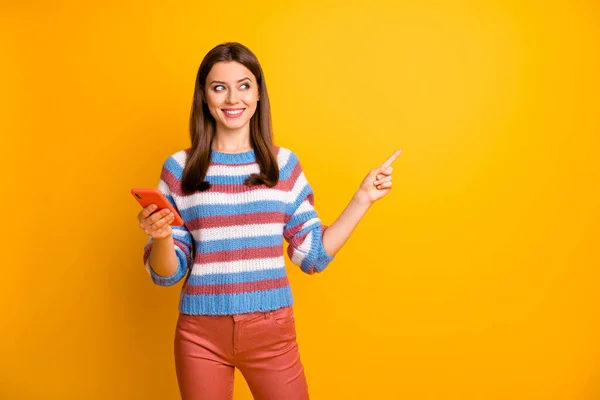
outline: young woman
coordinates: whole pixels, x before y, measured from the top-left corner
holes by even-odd
[[[292,262],[309,274],[322,271],[332,260],[371,205],[392,190],[391,164],[399,154],[398,150],[381,166],[369,172],[343,213],[329,227],[323,226],[314,209],[313,192],[294,153],[286,148],[273,146],[269,100],[263,72],[255,55],[240,43],[226,43],[215,47],[203,59],[197,75],[190,120],[191,148],[180,151],[168,158],[163,165],[159,187],[185,220],[184,226],[169,226],[174,217],[168,210],[157,211],[154,205],[145,208],[138,215],[140,226],[151,238],[144,251],[145,267],[156,284],[170,286],[185,278],[182,289],[174,344],[176,371],[182,399],[232,399],[234,368],[239,368],[249,385],[255,399],[308,399],[308,389],[298,350],[292,306],[293,301],[284,263],[283,237],[289,244],[287,252]]]

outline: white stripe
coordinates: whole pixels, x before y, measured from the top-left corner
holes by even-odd
[[[272,223],[270,224],[253,224],[232,226],[211,228],[201,228],[193,231],[192,234],[200,242],[228,239],[237,239],[264,236],[274,236],[283,234],[283,223]]]
[[[296,199],[299,193],[308,183],[303,171],[296,181],[293,190],[290,192],[281,190],[274,188],[260,189],[239,193],[196,192],[194,195],[180,196],[171,192],[166,182],[162,178],[159,182],[158,188],[164,193],[170,194],[174,199],[180,211],[200,205],[243,205],[247,203],[262,201],[280,201],[283,203],[290,199]],[[259,167],[257,163],[252,165],[236,166],[221,166],[213,165],[209,167],[207,176],[225,175],[234,176],[245,176],[259,172]],[[292,152],[288,149],[281,147],[278,156],[278,161],[280,168],[284,168],[291,160]],[[183,149],[171,156],[183,169],[187,157],[185,151]],[[304,209],[310,207],[310,204],[300,206]]]
[[[305,255],[295,249],[294,248],[291,259],[292,263],[298,266],[301,266],[303,259],[304,261]]]
[[[296,181],[293,188],[292,188],[290,196],[291,196],[292,202],[296,201],[300,193],[308,184],[308,182],[303,172],[301,172]]]
[[[254,164],[236,166],[234,165],[229,165],[225,166],[221,165],[213,165],[209,166],[207,173],[207,177],[216,176],[246,176],[250,175],[254,173],[259,173],[260,171],[259,165],[256,163],[252,163]]]
[[[284,257],[280,256],[281,257],[242,260],[227,262],[221,262],[201,264],[195,264],[191,273],[193,275],[200,276],[214,274],[227,274],[243,272],[258,271],[285,268]]]
[[[303,223],[302,226],[301,230],[303,230],[307,228],[315,225],[321,222],[319,218],[315,217],[308,220]]]
[[[285,168],[290,160],[291,158],[291,154],[292,154],[290,150],[282,147],[280,147],[279,153],[277,157],[277,161],[280,168],[281,169]]]
[[[184,150],[182,150],[172,155],[172,157],[179,165],[182,169],[185,167],[185,163],[187,156]]]
[[[312,206],[308,200],[306,200],[302,202],[298,208],[294,213],[294,214],[298,214],[311,211],[314,211],[314,207]]]
[[[186,230],[180,229],[176,229],[179,227],[173,227],[172,232],[173,236],[178,236],[176,237],[184,239],[185,243],[189,241],[188,233]]]
[[[260,169],[257,163],[246,165],[226,165],[228,166],[220,165],[210,165],[207,171],[207,176],[244,176],[249,175],[253,173],[259,173]],[[172,156],[182,169],[185,167],[185,162],[187,157],[184,151],[180,151]]]
[[[312,239],[313,233],[312,231],[309,231],[302,243],[297,247],[297,250],[307,255],[310,251],[312,243]]]
[[[280,147],[279,153],[277,157],[277,162],[281,169],[285,168],[290,161],[292,153],[288,148]],[[171,156],[179,165],[182,169],[185,167],[185,163],[187,156],[184,150],[181,150]],[[220,169],[216,169],[217,173],[212,173],[211,169],[217,166],[210,166],[208,172],[207,170],[209,176],[220,175],[245,175],[241,173],[230,173],[229,167],[225,167],[227,172],[221,174]],[[256,170],[252,173],[256,173],[260,170],[256,163]],[[234,168],[244,168],[244,165],[239,167],[231,167]],[[248,176],[251,173],[247,173]]]
[[[158,189],[164,194],[172,194],[166,182],[162,179],[159,180]]]
[[[199,205],[237,205],[242,206],[247,203],[262,201],[278,201],[285,202],[287,192],[279,189],[271,188],[259,189],[238,193],[231,193],[213,192],[209,191],[194,194],[189,196],[182,197],[172,194],[177,200],[177,204],[180,210],[184,210]]]

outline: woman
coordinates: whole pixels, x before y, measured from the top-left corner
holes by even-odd
[[[381,166],[369,173],[344,211],[330,227],[322,225],[313,207],[313,193],[296,155],[286,148],[273,146],[269,100],[263,73],[257,58],[249,49],[238,43],[227,43],[215,47],[206,55],[199,68],[190,118],[191,148],[172,155],[163,165],[159,187],[183,217],[185,226],[169,226],[174,217],[167,209],[155,213],[155,205],[143,209],[138,216],[140,227],[151,237],[144,253],[145,265],[154,282],[165,286],[172,285],[184,278],[175,337],[175,360],[179,388],[183,399],[232,399],[234,368],[240,369],[256,399],[308,399],[308,389],[298,350],[292,306],[293,300],[284,264],[282,238],[289,243],[287,251],[291,261],[307,273],[321,272],[332,260],[373,202],[385,196],[392,188],[391,163],[399,154],[398,150]]]

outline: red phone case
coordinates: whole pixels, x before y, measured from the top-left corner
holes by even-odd
[[[175,226],[180,226],[184,225],[184,222],[180,215],[160,190],[149,188],[135,188],[130,191],[133,196],[143,208],[144,208],[154,203],[158,208],[153,212],[156,212],[166,208],[172,211],[175,217],[171,225]]]

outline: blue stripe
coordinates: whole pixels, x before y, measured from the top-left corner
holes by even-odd
[[[197,251],[201,254],[205,254],[222,251],[229,251],[243,249],[251,249],[263,247],[270,247],[282,245],[284,239],[279,235],[274,235],[272,236],[264,236],[244,238],[225,239],[212,241],[200,240],[202,241],[197,242],[198,246]]]
[[[219,185],[243,185],[246,179],[248,178],[249,174],[247,175],[215,175],[207,176],[205,180],[212,184]]]
[[[183,169],[173,156],[171,156],[165,161],[164,166],[176,179],[181,180],[183,172]]]
[[[256,160],[254,149],[253,149],[240,153],[224,153],[211,150],[211,160],[216,163],[221,164],[233,164],[231,165],[246,164],[252,162]]]
[[[282,278],[287,276],[286,269],[282,263],[282,268],[257,271],[250,271],[237,273],[223,274],[215,274],[199,276],[191,274],[187,284],[197,286],[203,285],[232,284],[248,282],[254,282],[266,280]]]
[[[287,214],[289,215],[293,214],[306,199],[309,195],[313,193],[312,187],[307,183],[300,193],[298,195],[294,201],[294,202],[287,205],[286,215]]]
[[[249,175],[243,175],[239,176],[233,175],[213,175],[205,177],[207,181],[213,184],[243,184],[246,179]],[[286,164],[283,168],[279,165],[280,171],[280,180],[286,180],[290,178],[294,169],[298,163],[298,158],[292,153]],[[183,173],[183,169],[173,156],[171,156],[165,161],[164,166],[173,176],[179,180],[181,180]],[[227,164],[245,164],[256,160],[254,159],[250,161],[242,161],[238,162],[230,160]],[[218,161],[213,159],[213,162],[221,161],[219,157]]]
[[[176,204],[174,199],[170,192],[166,193],[163,192],[163,193],[167,199],[171,204],[171,205],[175,207],[175,209],[179,211]]]
[[[318,214],[313,210],[309,210],[311,211],[301,212],[303,213],[294,214],[288,221],[285,227],[285,229],[289,229],[296,226],[300,224],[302,224],[309,220],[318,216]]]
[[[295,167],[298,163],[298,161],[296,157],[292,154],[286,165],[285,165],[282,169],[280,165],[280,180],[286,180],[290,178]]]
[[[311,231],[314,231],[319,230],[320,232],[320,228],[322,224],[322,223],[319,221],[300,230],[297,235],[301,237]]]
[[[245,181],[249,175],[211,175],[206,177],[206,180],[212,184],[223,185],[242,185]],[[297,163],[293,163],[289,162],[285,167],[280,169],[280,175],[279,180],[282,181],[286,180],[290,178],[295,167]]]
[[[177,232],[172,235],[174,240],[182,243],[188,247],[188,251],[192,244],[193,238],[191,234],[183,225],[182,227],[176,226],[172,226],[172,231]],[[186,235],[182,236],[178,234],[180,232],[184,232],[185,234]]]
[[[201,217],[203,218],[208,217],[250,214],[262,212],[284,212],[286,205],[283,201],[271,200],[259,201],[240,204],[217,204],[205,205],[203,204],[194,206],[181,211],[181,216],[187,221]]]
[[[226,315],[275,310],[293,304],[292,292],[289,285],[283,288],[262,291],[228,294],[194,295],[185,294],[181,296],[180,304],[179,308],[182,313],[192,315]]]

